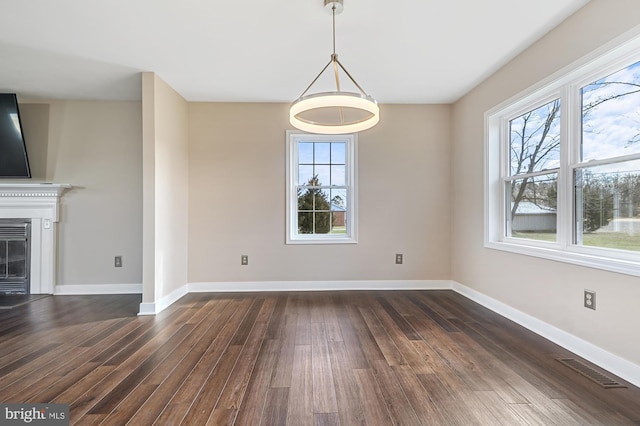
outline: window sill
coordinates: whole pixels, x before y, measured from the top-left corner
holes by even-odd
[[[320,244],[357,244],[357,240],[353,238],[344,238],[346,237],[332,238],[323,237],[321,238],[287,238],[286,244],[305,244],[309,245]]]
[[[574,251],[563,250],[553,247],[532,246],[503,241],[501,242],[490,241],[485,243],[485,247],[487,248],[546,259],[556,261],[587,267],[634,276],[640,276],[640,253],[636,256],[637,260],[619,259]]]

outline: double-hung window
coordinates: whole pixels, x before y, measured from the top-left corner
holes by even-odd
[[[567,71],[486,113],[486,165],[485,246],[636,275],[640,275],[640,53],[640,38],[585,64]]]
[[[317,135],[288,131],[287,136],[287,203],[286,210],[287,234],[286,239],[287,243],[357,243],[356,202],[356,135]]]

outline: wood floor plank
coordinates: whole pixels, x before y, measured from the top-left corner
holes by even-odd
[[[223,410],[226,412],[233,412],[235,417],[240,406],[255,366],[269,322],[274,310],[276,303],[275,298],[269,298],[264,301],[246,340],[238,359],[230,375],[225,384],[212,414],[213,418],[224,418],[216,415],[216,410]]]
[[[377,317],[384,328],[387,332],[403,359],[406,360],[406,364],[410,365],[416,374],[430,374],[434,372],[421,352],[417,350],[417,346],[413,345],[416,341],[422,341],[421,338],[415,338],[418,334],[402,316],[401,320],[413,331],[410,334],[412,338],[407,337],[407,330],[403,330],[401,326],[397,323],[401,316],[394,310],[393,316],[390,315],[388,309],[392,309],[389,303],[384,304],[380,303],[383,308],[386,304],[389,307],[378,312]]]
[[[407,364],[407,362],[396,346],[394,342],[371,309],[367,308],[360,308],[360,312],[377,344],[385,359],[388,365],[402,365]]]
[[[303,297],[303,294],[298,293],[292,296],[296,300],[295,304],[296,308],[297,322],[295,340],[295,345],[311,345],[311,327],[310,304],[308,297]]]
[[[340,424],[339,417],[337,413],[314,413],[314,426],[339,426]]]
[[[399,384],[412,407],[422,424],[426,426],[434,425],[446,425],[448,422],[446,416],[439,410],[438,406],[430,397],[423,387],[421,382],[416,375],[415,371],[408,365],[392,367]]]
[[[205,424],[213,411],[234,367],[242,350],[242,346],[238,345],[229,345],[224,352],[219,364],[218,363],[212,373],[207,380],[207,385],[200,390],[181,423],[189,425],[200,425]]]
[[[289,395],[287,411],[287,424],[293,425],[308,426],[313,425],[313,388],[312,353],[311,345],[296,345],[294,349],[294,353],[292,373],[292,378]]]
[[[372,364],[372,371],[375,378],[379,385],[389,413],[395,424],[412,425],[419,425],[420,422],[416,413],[406,396],[392,368],[384,361],[377,361]]]
[[[413,300],[413,303],[422,311],[433,321],[441,327],[448,332],[459,332],[460,330],[454,325],[446,318],[445,318],[439,313],[435,311],[427,304],[423,301],[419,300]]]
[[[348,303],[346,307],[350,325],[351,324],[358,338],[359,345],[367,361],[367,366],[370,366],[372,361],[385,360],[384,355],[367,325],[358,307]]]
[[[51,375],[47,377],[51,380],[43,380],[43,384],[46,386],[44,389],[38,386],[29,386],[24,390],[18,390],[18,388],[11,388],[11,391],[16,392],[24,402],[43,403],[52,401],[64,390],[76,384],[100,366],[100,363],[84,362],[75,368],[66,372],[63,376]],[[2,400],[6,400],[3,396]]]
[[[254,372],[248,385],[250,391],[246,392],[245,396],[238,410],[235,422],[236,425],[252,426],[258,423],[261,419],[271,381],[272,374],[276,363],[279,350],[279,341],[275,340],[268,340],[263,343],[254,368]]]
[[[409,340],[422,340],[422,337],[400,313],[395,309],[391,303],[381,296],[376,298],[376,302],[380,305],[395,325],[405,336]]]
[[[546,416],[535,406],[531,404],[511,404],[511,409],[519,415],[525,420],[526,424],[533,426],[542,426],[557,425],[557,423],[550,418]]]
[[[116,406],[121,396],[118,391],[120,385],[125,391],[136,385],[137,380],[145,377],[152,367],[152,363],[146,361],[155,359],[154,355],[158,350],[164,353],[168,348],[163,345],[170,337],[179,338],[180,336],[174,337],[177,330],[173,325],[163,329],[148,339],[142,339],[146,342],[140,347],[136,342],[132,343],[138,349],[134,352],[119,365],[105,362],[104,367],[113,367],[112,372],[76,400],[71,402],[71,406],[76,413],[101,414],[108,414],[108,410]],[[96,412],[89,412],[97,404],[99,404]]]
[[[563,411],[565,411],[570,414],[572,418],[580,424],[598,424],[599,420],[594,416],[577,405],[569,399],[554,399],[553,402],[561,407]],[[609,419],[613,418],[612,413],[609,413],[605,416]]]
[[[339,299],[328,293],[324,293],[323,298],[324,303],[323,310],[323,314],[327,340],[330,341],[343,341],[343,338],[339,322],[336,311],[336,309],[340,302]]]
[[[134,413],[133,408],[141,406],[156,389],[158,385],[154,383],[145,383],[146,378],[156,369],[164,363],[169,354],[173,352],[176,346],[180,345],[193,329],[193,324],[184,324],[178,331],[167,339],[164,343],[147,358],[136,367],[110,391],[89,410],[88,414],[112,414],[125,399],[128,403],[128,407],[122,407],[119,409],[126,413],[122,419],[122,414],[113,417],[119,417],[121,421],[129,417]],[[136,404],[131,404],[131,400],[135,400]]]
[[[475,395],[491,413],[497,420],[501,424],[526,424],[525,419],[520,416],[517,412],[512,409],[510,404],[505,401],[499,396],[497,392],[491,391],[474,391]]]
[[[450,392],[449,387],[442,382],[436,373],[430,374],[419,374],[416,376],[425,390],[426,395],[436,404],[439,404],[449,402],[455,399],[454,395]]]
[[[379,384],[374,377],[371,369],[358,369],[354,371],[355,383],[363,409],[366,423],[368,425],[384,425],[393,424],[390,415],[389,410],[383,396]]]
[[[353,369],[349,365],[347,352],[343,341],[329,341],[328,346],[330,355],[332,371],[339,417],[341,425],[356,425],[365,423],[365,419],[353,373]]]
[[[259,424],[267,426],[278,425],[282,425],[286,424],[289,393],[289,388],[280,387],[278,388],[270,388],[268,391],[266,406]]]
[[[283,339],[286,335],[286,331],[289,331],[284,329],[286,322],[286,309],[288,302],[288,298],[282,297],[277,299],[276,306],[270,322],[265,335],[265,339],[269,340],[278,339]]]
[[[359,339],[357,331],[353,324],[346,308],[345,295],[337,294],[336,297],[339,302],[336,306],[335,311],[336,317],[340,327],[340,330],[347,356],[348,367],[352,369],[363,369],[370,368],[367,358],[364,353],[363,348]]]
[[[283,333],[278,341],[280,344],[280,350],[274,370],[271,382],[271,387],[290,387],[292,376],[293,362],[296,338],[296,332],[298,325],[298,320],[297,315],[285,315],[281,318],[283,323],[282,328]]]
[[[94,387],[108,376],[115,370],[115,366],[106,366],[100,365],[83,377],[72,386],[68,387],[54,398],[48,402],[52,403],[69,404],[70,406],[70,417],[80,419],[86,410],[81,412],[75,410],[71,410],[71,403],[80,400],[86,392]]]
[[[136,387],[136,391],[128,393],[119,400],[117,406],[106,413],[107,410],[99,410],[106,412],[101,414],[102,418],[102,422],[99,424],[111,426],[118,426],[126,424],[131,417],[148,398],[152,394],[156,391],[158,386],[154,384],[141,384]],[[89,416],[96,414],[91,411],[88,415]]]
[[[53,350],[49,352],[38,360],[35,369],[33,362],[26,363],[23,367],[15,369],[10,373],[4,376],[1,386],[5,386],[0,391],[0,401],[15,395],[18,390],[28,389],[30,392],[21,392],[21,396],[24,401],[28,401],[33,395],[45,389],[57,381],[60,378],[51,373],[59,366],[61,357],[63,359],[73,355],[76,356],[85,351],[82,349],[65,347],[65,345],[60,345]]]
[[[233,315],[242,309],[238,310],[239,303],[227,300],[225,305],[219,306],[219,310],[204,318],[197,328],[198,332],[192,333],[192,340],[183,347],[176,349],[175,355],[184,354],[182,358],[174,364],[169,363],[166,367],[172,369],[168,375],[163,379],[160,371],[155,372],[157,376],[152,373],[145,381],[152,385],[157,385],[156,390],[138,409],[128,421],[132,424],[152,424],[161,413],[195,367],[202,358],[207,350]]]
[[[190,372],[188,376],[174,392],[171,399],[156,421],[159,424],[179,424],[185,416],[192,404],[206,388],[206,384],[211,383],[210,378],[227,349],[231,340],[248,310],[252,305],[252,299],[246,299],[237,305],[231,316],[214,339],[209,344],[205,352]],[[226,356],[233,356],[233,352]]]
[[[312,336],[312,361],[313,401],[314,413],[337,413],[337,405],[336,398],[327,339],[324,324],[321,322],[312,322],[311,326]]]
[[[9,375],[14,372],[14,370],[22,368],[41,357],[42,357],[55,348],[59,347],[62,343],[51,343],[38,349],[10,363],[6,364],[0,368],[0,377]]]
[[[275,424],[302,426],[321,424],[362,425],[420,424],[469,425],[503,424],[514,425],[640,425],[640,389],[620,379],[628,388],[604,389],[556,361],[555,356],[577,356],[452,291],[376,291],[188,294],[155,317],[137,316],[140,295],[60,296],[44,298],[8,311],[0,311],[0,402],[48,402],[69,404],[71,425],[166,425],[221,424],[238,425]]]

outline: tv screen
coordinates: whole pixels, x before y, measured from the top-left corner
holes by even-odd
[[[31,177],[25,142],[23,137],[22,128],[16,94],[4,94],[0,93],[0,178],[29,178]]]

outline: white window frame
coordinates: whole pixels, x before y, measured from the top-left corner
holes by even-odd
[[[286,244],[357,244],[357,134],[329,135],[312,134],[289,130],[286,133],[286,159],[287,163],[286,172]],[[298,152],[297,147],[299,142],[346,142],[346,158],[345,185],[347,189],[347,212],[345,216],[347,234],[298,234],[297,211]]]
[[[636,252],[578,245],[573,244],[574,206],[573,175],[574,169],[589,163],[580,163],[578,140],[581,132],[580,121],[582,114],[579,91],[582,86],[634,63],[640,61],[640,30],[636,30],[634,35],[624,35],[519,94],[493,108],[485,113],[485,203],[484,246],[489,248],[632,275],[640,277],[640,253]],[[561,136],[560,165],[558,173],[557,228],[557,242],[549,242],[507,237],[505,232],[507,199],[504,189],[504,178],[509,172],[509,143],[508,124],[511,119],[547,103],[554,98],[559,98],[561,103],[561,115],[560,132]]]

